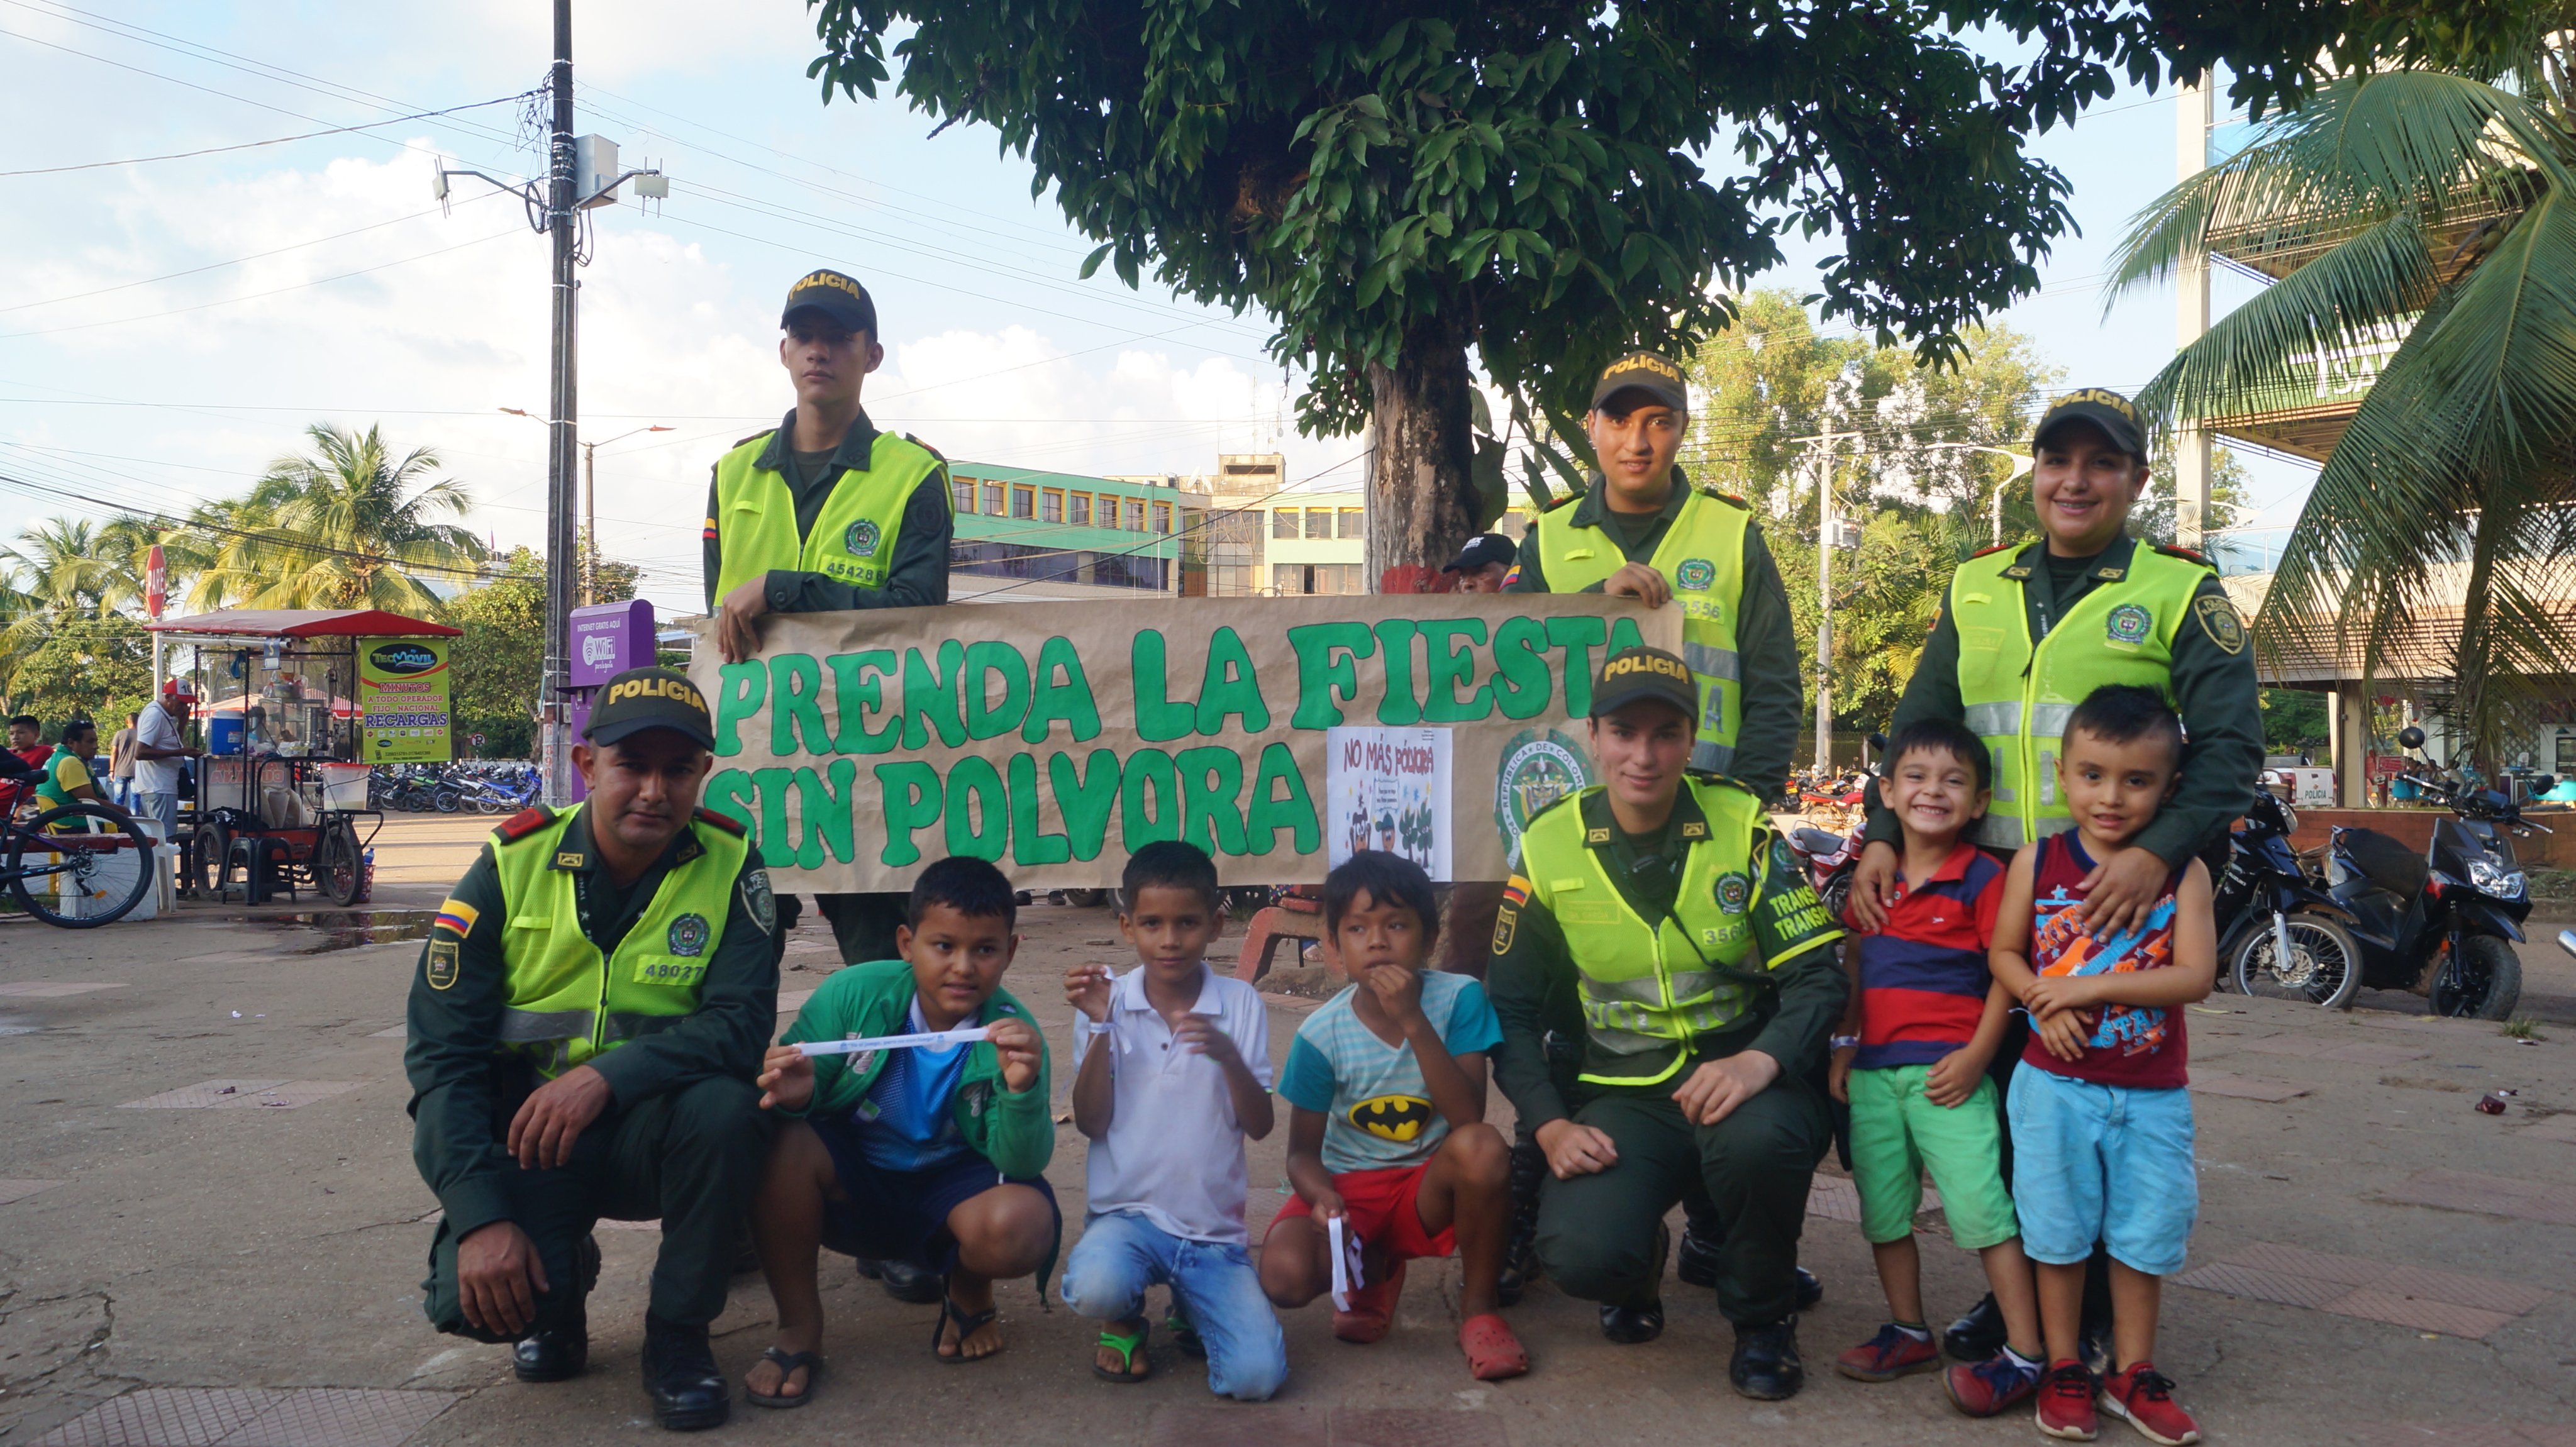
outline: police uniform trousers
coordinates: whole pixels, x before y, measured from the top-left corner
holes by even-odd
[[[1569,1295],[1613,1305],[1640,1306],[1660,1301],[1665,1258],[1658,1248],[1662,1219],[1696,1187],[1704,1188],[1725,1230],[1718,1256],[1717,1297],[1723,1314],[1739,1324],[1758,1325],[1785,1319],[1794,1311],[1796,1262],[1813,1171],[1833,1138],[1826,1101],[1810,1082],[1785,1075],[1713,1126],[1692,1125],[1671,1096],[1696,1065],[1653,1087],[1594,1088],[1572,1119],[1611,1136],[1618,1161],[1607,1171],[1561,1180],[1550,1176],[1542,1186],[1536,1246],[1547,1276]]]
[[[747,1080],[708,1078],[604,1113],[579,1135],[566,1165],[544,1169],[508,1168],[514,1220],[533,1241],[550,1289],[539,1295],[532,1331],[584,1323],[583,1301],[598,1272],[598,1254],[590,1235],[598,1219],[662,1222],[660,1248],[650,1285],[650,1314],[676,1324],[705,1325],[721,1313],[753,1196],[759,1186],[773,1125],[758,1107],[759,1090]],[[423,1306],[437,1330],[488,1342],[515,1340],[473,1327],[462,1314],[456,1279],[457,1241],[443,1220],[433,1240]],[[526,1090],[505,1093],[506,1106],[496,1108],[495,1135],[501,1139]]]

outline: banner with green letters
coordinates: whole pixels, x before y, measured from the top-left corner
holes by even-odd
[[[1679,651],[1680,612],[1602,596],[1460,594],[979,605],[768,616],[759,657],[727,666],[702,630],[690,672],[716,714],[716,759],[702,802],[747,824],[782,893],[904,891],[921,865],[955,853],[995,859],[1021,888],[1114,887],[1128,853],[1156,839],[1186,838],[1211,852],[1227,884],[1307,884],[1322,879],[1338,821],[1324,817],[1332,745],[1355,767],[1386,756],[1388,731],[1443,756],[1448,799],[1408,810],[1399,833],[1458,880],[1503,880],[1529,814],[1593,777],[1586,726],[1591,682],[1611,648],[1641,642]]]

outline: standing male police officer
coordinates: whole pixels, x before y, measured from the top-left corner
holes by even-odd
[[[432,1245],[423,1308],[439,1331],[516,1345],[514,1368],[523,1382],[562,1381],[584,1370],[588,1343],[584,1298],[598,1275],[597,1218],[662,1222],[645,1329],[642,1375],[661,1425],[680,1430],[718,1426],[729,1414],[729,1390],[708,1345],[767,1149],[769,1121],[752,1082],[775,1023],[774,905],[766,875],[736,822],[695,807],[711,764],[712,726],[702,694],[678,671],[645,667],[613,677],[573,754],[590,797],[562,814],[538,806],[504,822],[438,914],[410,995],[406,1057],[418,1168],[445,1208]]]
[[[1519,549],[1518,567],[1504,588],[1513,592],[1596,592],[1639,598],[1655,608],[1677,600],[1684,612],[1684,654],[1700,690],[1689,769],[1736,778],[1766,801],[1783,790],[1794,753],[1801,711],[1801,665],[1784,585],[1749,508],[1742,500],[1693,488],[1675,462],[1687,424],[1687,393],[1680,367],[1661,354],[1637,351],[1611,364],[1596,383],[1586,429],[1601,467],[1582,496],[1559,504],[1539,518]],[[1687,1284],[1714,1285],[1722,1225],[1695,1194],[1689,1201],[1677,1272]],[[1525,1188],[1537,1177],[1534,1145],[1524,1139],[1516,1148],[1516,1203],[1523,1232],[1532,1218]],[[1800,1270],[1801,1307],[1821,1297],[1821,1286]]]
[[[2055,773],[2065,719],[2092,690],[2115,683],[2149,686],[2173,700],[2188,739],[2173,795],[2134,844],[2099,862],[2085,883],[2087,925],[2104,933],[2142,922],[2171,872],[2222,840],[2256,782],[2263,754],[2259,682],[2242,621],[2209,563],[2185,549],[2139,544],[2123,530],[2149,479],[2146,445],[2134,405],[2117,393],[2088,387],[2056,400],[2034,430],[2033,500],[2043,540],[1984,550],[1959,567],[1890,726],[1892,734],[1927,716],[1962,721],[1987,741],[1993,755],[1993,794],[1976,842],[2005,854],[2074,824]],[[1853,879],[1851,917],[1864,929],[1881,925],[1894,892],[1900,829],[1871,784],[1865,847]],[[1990,1295],[1950,1328],[1946,1345],[1958,1360],[1982,1360],[2003,1344],[2004,1327]],[[2007,1080],[2021,1049],[2012,1040],[1995,1054],[1994,1074]],[[2107,1283],[2094,1296],[2087,1316],[2107,1318]]]
[[[1494,1076],[1546,1155],[1536,1250],[1548,1274],[1566,1293],[1600,1302],[1603,1332],[1619,1343],[1648,1342],[1662,1331],[1663,1215],[1689,1192],[1705,1192],[1727,1225],[1714,1265],[1720,1308],[1738,1328],[1729,1379],[1743,1395],[1772,1400],[1794,1394],[1804,1380],[1794,1334],[1797,1248],[1814,1166],[1830,1141],[1831,1117],[1816,1081],[1849,987],[1833,944],[1842,937],[1754,793],[1731,780],[1685,776],[1705,693],[1678,656],[1635,646],[1612,655],[1593,691],[1591,741],[1604,781],[1558,801],[1531,820],[1498,922],[1487,986],[1504,1030]],[[1567,995],[1580,1005],[1580,1079],[1571,1099],[1556,1079],[1545,1040]]]

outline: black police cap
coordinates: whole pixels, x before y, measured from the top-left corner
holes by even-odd
[[[1647,646],[1634,646],[1614,652],[1604,663],[1593,687],[1590,716],[1596,719],[1610,715],[1635,702],[1653,700],[1670,704],[1692,720],[1698,715],[1699,687],[1684,661],[1672,652]]]
[[[627,670],[612,677],[599,693],[582,736],[594,745],[606,746],[651,729],[667,729],[680,734],[702,747],[712,749],[715,741],[706,697],[684,674],[670,668],[648,667]]]
[[[822,312],[848,332],[868,332],[873,338],[878,324],[872,297],[857,280],[835,270],[818,269],[798,280],[790,290],[782,313],[781,327],[790,326],[797,311],[813,309]]]
[[[2103,388],[2085,388],[2056,399],[2041,419],[2033,433],[2033,447],[2048,446],[2051,435],[2070,422],[2086,422],[2103,432],[2115,449],[2143,462],[2148,454],[2137,410],[2128,398]]]

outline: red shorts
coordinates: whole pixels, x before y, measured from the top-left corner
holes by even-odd
[[[1333,1175],[1333,1187],[1342,1197],[1350,1224],[1359,1231],[1362,1240],[1394,1259],[1447,1257],[1455,1253],[1454,1226],[1433,1234],[1426,1229],[1418,1209],[1418,1193],[1429,1163],[1417,1166],[1375,1169]],[[1284,1219],[1312,1216],[1311,1207],[1302,1196],[1292,1195],[1275,1217],[1271,1229]]]

